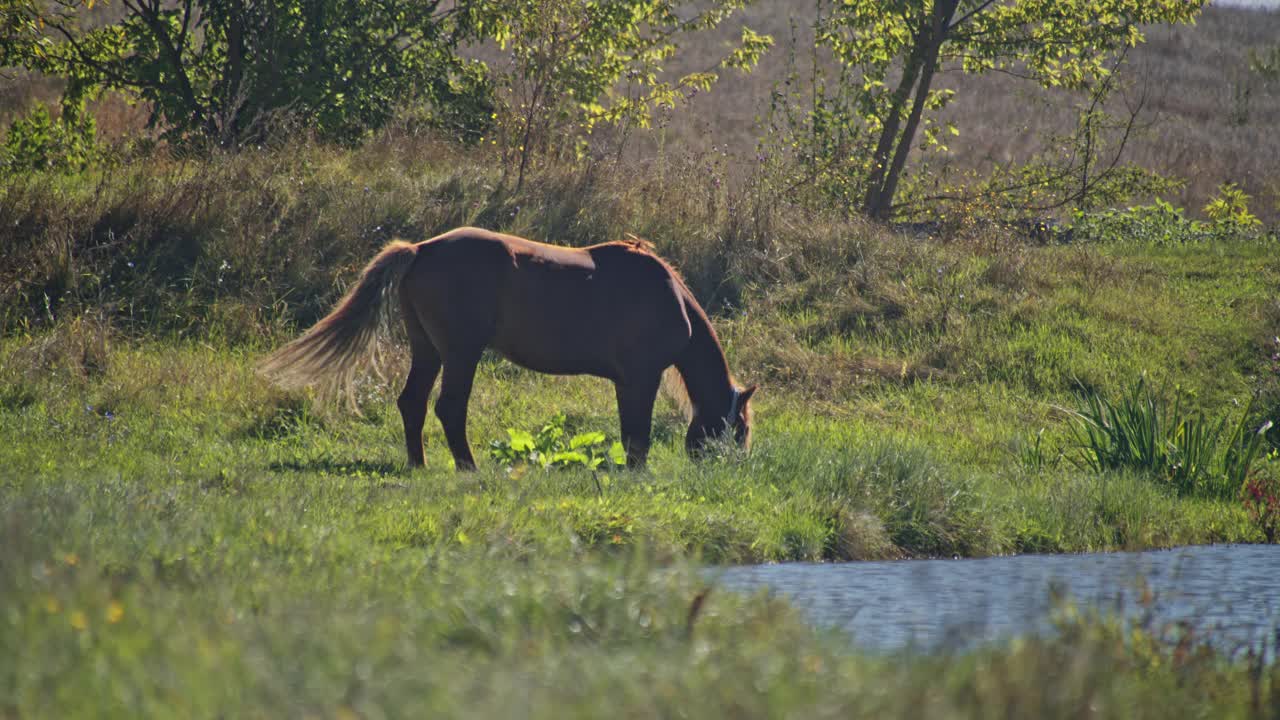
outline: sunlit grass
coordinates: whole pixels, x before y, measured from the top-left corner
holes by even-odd
[[[288,502],[300,493],[343,504],[351,531],[396,547],[460,547],[501,543],[518,554],[544,548],[647,546],[669,555],[694,555],[711,562],[994,554],[1030,549],[1057,551],[1146,547],[1255,538],[1241,506],[1230,499],[1206,502],[1178,498],[1137,476],[1021,466],[1012,443],[1032,422],[1054,427],[1052,443],[1070,442],[1064,421],[1036,402],[1000,386],[917,383],[898,390],[885,389],[817,414],[804,399],[792,400],[782,393],[761,397],[756,444],[750,454],[730,453],[696,464],[683,455],[683,423],[674,408],[661,403],[655,423],[655,447],[650,472],[556,472],[524,467],[512,473],[486,458],[479,473],[455,475],[437,424],[428,424],[426,469],[412,473],[405,468],[394,384],[366,385],[360,418],[272,388],[253,372],[254,352],[218,351],[199,343],[111,343],[101,371],[22,369],[23,359],[40,341],[7,343],[4,356],[11,373],[5,394],[15,398],[0,416],[0,433],[14,440],[0,446],[7,487],[19,497],[52,483],[129,482],[147,490],[227,503]],[[506,437],[507,427],[534,427],[561,411],[571,431],[598,430],[617,437],[611,388],[603,381],[580,378],[548,378],[495,362],[481,365],[470,425],[473,446]]]
[[[1222,658],[1181,666],[1161,651],[1135,652],[1125,631],[1091,622],[1060,640],[1029,640],[957,658],[862,657],[777,602],[708,590],[696,564],[1114,550],[1264,539],[1236,497],[1182,497],[1140,472],[1076,469],[1064,458],[1077,450],[1064,407],[1080,385],[1114,394],[1142,375],[1182,389],[1189,409],[1213,412],[1256,394],[1252,423],[1280,411],[1280,379],[1268,364],[1280,316],[1278,256],[1262,243],[1163,249],[1128,245],[1031,247],[1005,236],[920,241],[855,221],[810,217],[788,206],[752,205],[701,186],[695,168],[670,166],[665,177],[556,170],[531,178],[523,195],[495,190],[491,168],[390,137],[353,150],[306,146],[190,164],[140,164],[116,175],[3,185],[2,226],[33,229],[9,254],[0,364],[0,716],[600,716],[779,717],[1193,716],[1259,713],[1248,693],[1276,686]],[[399,376],[359,387],[360,416],[272,387],[254,373],[255,361],[326,309],[377,245],[394,233],[417,237],[467,221],[574,245],[635,233],[651,238],[710,306],[736,376],[760,384],[752,453],[724,452],[697,464],[684,455],[680,414],[660,401],[648,472],[506,470],[482,451],[511,428],[535,429],[560,412],[570,432],[618,433],[613,391],[605,380],[541,376],[490,357],[481,363],[469,420],[480,471],[455,474],[435,419],[427,423],[427,467],[408,471],[395,401]],[[117,237],[111,253],[90,250],[101,237]],[[71,256],[56,252],[68,235],[80,244]],[[36,291],[66,291],[46,307]],[[1038,437],[1038,460],[1024,451]]]

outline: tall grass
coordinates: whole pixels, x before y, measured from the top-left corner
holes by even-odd
[[[1092,389],[1083,388],[1078,392],[1079,408],[1070,412],[1080,451],[1078,461],[1084,466],[1099,472],[1124,469],[1143,471],[1172,487],[1179,494],[1228,499],[1238,497],[1265,442],[1265,436],[1273,422],[1268,420],[1255,430],[1247,426],[1251,418],[1252,399],[1234,423],[1224,416],[1214,421],[1207,419],[1204,412],[1185,410],[1179,397],[1171,404],[1154,392],[1145,377],[1140,377],[1129,390],[1114,400]]]
[[[1064,609],[1055,636],[1025,638],[959,655],[863,655],[830,631],[809,627],[794,609],[764,594],[742,598],[715,586],[694,566],[642,549],[517,552],[503,543],[397,546],[361,532],[360,515],[371,501],[400,504],[409,491],[350,474],[332,487],[313,479],[165,484],[161,474],[144,483],[125,477],[43,482],[19,495],[0,485],[0,597],[0,709],[13,717],[392,717],[406,715],[441,717],[832,717],[938,718],[1007,716],[1057,718],[1270,717],[1280,694],[1280,669],[1257,658],[1227,656],[1201,646],[1191,632],[1164,642],[1159,628],[1133,626]]]

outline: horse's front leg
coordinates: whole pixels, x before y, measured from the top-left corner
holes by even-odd
[[[650,444],[653,409],[661,378],[661,373],[636,377],[629,377],[627,381],[616,381],[615,387],[620,419],[621,439],[627,455],[627,464],[629,468],[640,468],[646,465]]]
[[[473,470],[477,467],[466,436],[467,409],[472,388],[475,371],[481,355],[482,348],[473,351],[461,352],[451,352],[444,360],[440,395],[435,406],[435,412],[440,421],[457,470]]]

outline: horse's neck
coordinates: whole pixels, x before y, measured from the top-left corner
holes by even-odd
[[[676,368],[682,377],[695,415],[718,414],[725,413],[733,401],[733,386],[726,358],[718,339],[706,315],[692,298],[687,297],[686,308],[691,327],[690,343],[676,362]]]

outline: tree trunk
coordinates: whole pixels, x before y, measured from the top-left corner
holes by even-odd
[[[216,129],[211,118],[205,113],[205,109],[196,96],[188,74],[185,60],[182,55],[184,48],[175,46],[168,28],[161,19],[159,2],[151,6],[141,4],[125,5],[134,15],[141,18],[147,27],[169,66],[168,70],[176,81],[177,91],[185,105],[183,109],[190,117],[191,126],[204,132],[207,137],[216,137]]]
[[[238,1],[231,3],[228,15],[228,25],[226,33],[227,48],[222,81],[221,106],[218,110],[222,127],[220,131],[219,143],[224,147],[229,147],[235,144],[242,129],[239,113],[243,104],[244,52],[245,48],[244,33],[244,22],[246,13],[242,2]]]
[[[909,97],[918,77],[925,47],[923,35],[925,31],[923,27],[914,40],[913,48],[904,66],[901,79],[893,94],[890,109],[885,118],[876,149],[872,158],[873,162],[863,203],[864,211],[878,204],[894,141],[897,137],[901,119],[902,109]]]
[[[911,111],[900,137],[895,133],[888,140],[897,140],[892,161],[884,172],[878,183],[873,182],[864,210],[870,217],[880,220],[888,220],[891,214],[896,188],[913,143],[931,87],[932,79],[936,71],[941,48],[946,40],[950,25],[960,0],[942,0],[935,4],[930,26],[918,34],[917,49],[913,49],[913,59],[919,53],[919,82],[915,87]]]

